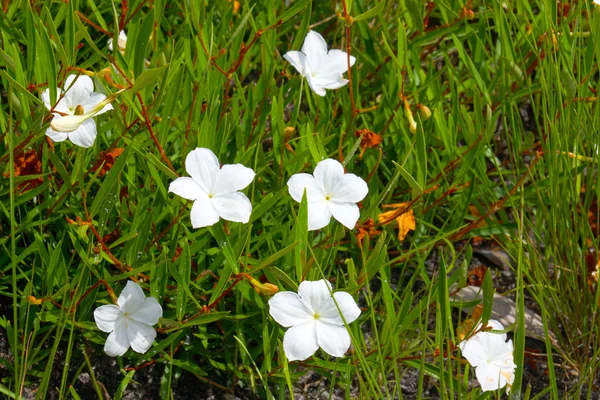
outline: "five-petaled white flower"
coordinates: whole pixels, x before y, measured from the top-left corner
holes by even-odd
[[[61,142],[68,139],[75,144],[82,147],[92,147],[97,134],[96,124],[92,117],[113,109],[110,103],[111,99],[100,93],[93,91],[94,87],[91,77],[84,75],[76,76],[71,74],[66,80],[64,85],[65,91],[53,108],[50,102],[50,90],[46,89],[41,96],[45,105],[54,115],[49,128],[46,131],[46,135],[56,142]],[[61,93],[59,88],[56,93]]]
[[[300,74],[306,78],[311,89],[317,94],[324,97],[326,93],[325,89],[336,89],[344,86],[349,82],[341,75],[348,71],[348,58],[347,53],[337,49],[327,50],[327,44],[321,35],[314,31],[309,31],[306,37],[301,51],[289,51],[283,56]],[[356,57],[350,56],[350,66],[354,65],[356,61]]]
[[[305,188],[306,189],[308,208],[308,230],[316,230],[328,225],[332,216],[349,229],[353,229],[360,216],[359,208],[355,203],[359,202],[366,196],[368,189],[366,182],[361,178],[353,174],[344,173],[344,168],[337,160],[327,159],[318,163],[314,171],[314,175],[303,173],[293,175],[287,183],[290,195],[296,202],[301,202]]]
[[[118,48],[120,52],[120,53],[124,55],[126,49],[127,37],[127,36],[124,30],[121,30],[117,41]],[[108,49],[113,52],[113,38],[109,38],[111,39],[108,39]]]
[[[476,376],[480,384],[483,391],[490,391],[499,389],[508,385],[507,390],[509,390],[515,378],[514,373],[516,366],[514,361],[512,340],[506,341],[507,337],[506,333],[497,333],[486,331],[481,331],[459,344],[462,354],[472,366],[476,368]],[[500,322],[493,320],[488,320],[487,327],[493,330],[503,330],[504,326]],[[477,330],[481,329],[481,324],[475,329]]]
[[[153,297],[146,298],[141,287],[132,281],[128,281],[117,301],[118,305],[104,305],[97,308],[94,312],[94,319],[99,329],[104,332],[110,332],[103,350],[110,356],[122,356],[130,347],[135,351],[143,354],[150,348],[156,336],[156,332],[152,326],[157,323],[163,312],[157,300]]]
[[[225,165],[221,167],[217,158],[213,152],[206,148],[197,148],[188,154],[185,161],[186,170],[191,177],[181,177],[172,182],[168,190],[188,200],[194,200],[191,212],[191,221],[194,228],[204,227],[213,225],[221,218],[230,221],[248,223],[252,210],[252,206],[248,198],[239,191],[245,188],[253,181],[255,174],[253,170],[240,164]]]
[[[269,314],[283,327],[290,328],[285,332],[283,344],[285,353],[289,361],[304,360],[314,354],[320,346],[328,354],[337,357],[342,357],[351,345],[351,339],[344,322],[348,324],[357,319],[361,312],[352,296],[345,292],[336,292],[331,295],[332,285],[326,280],[318,281],[303,281],[298,288],[298,294],[288,291],[276,293],[269,301]]]

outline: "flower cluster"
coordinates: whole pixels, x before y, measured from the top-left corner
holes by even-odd
[[[270,316],[286,330],[283,339],[283,349],[289,361],[304,360],[310,357],[320,348],[327,354],[334,357],[343,357],[352,343],[348,325],[359,318],[361,311],[352,295],[343,291],[334,292],[331,284],[325,279],[314,281],[305,280],[299,284],[297,293],[289,291],[280,292],[278,287],[269,283],[262,283],[244,273],[258,294],[272,296],[268,303]],[[190,214],[192,228],[208,227],[222,220],[248,224],[252,215],[252,202],[242,191],[253,182],[256,174],[252,169],[240,164],[220,164],[216,155],[208,148],[197,148],[186,155],[185,168],[189,176],[177,178],[170,183],[168,191],[193,202]],[[360,217],[359,204],[368,194],[368,185],[362,178],[346,171],[341,163],[333,159],[325,159],[316,164],[313,174],[299,173],[291,176],[287,182],[289,194],[294,201],[301,202],[306,197],[308,216],[308,231],[318,230],[327,226],[333,218],[350,230],[354,229]],[[156,298],[146,297],[139,284],[129,281],[115,303],[100,306],[94,312],[94,320],[101,331],[109,333],[103,350],[110,356],[123,356],[130,348],[139,353],[144,353],[150,349],[157,335],[154,325],[158,323],[164,311]],[[92,147],[97,135],[96,123],[93,118],[113,109],[111,102],[118,93],[110,96],[94,91],[94,82],[86,74],[67,76],[57,99],[50,99],[50,90],[46,88],[41,97],[52,118],[45,134],[55,142],[69,141],[81,147]],[[477,326],[476,333],[459,344],[462,354],[476,370],[476,375],[484,391],[510,387],[514,380],[513,343],[506,340],[506,334],[491,332],[505,329],[499,322],[490,320],[485,329]],[[357,62],[355,58],[340,50],[329,50],[323,37],[315,31],[308,31],[301,51],[289,51],[283,56],[307,82],[311,90],[318,96],[326,96],[326,90],[341,88],[350,82],[342,76]],[[399,210],[403,204],[394,205],[397,209],[380,215],[380,222],[386,223],[396,218],[400,228],[399,239],[403,239],[407,232],[416,228],[412,210]],[[361,157],[367,147],[377,147],[383,139],[373,132],[365,130],[356,132],[358,137],[363,136]],[[117,50],[124,55],[127,43],[127,34],[122,30],[117,39]],[[113,51],[114,40],[109,39],[108,50]]]

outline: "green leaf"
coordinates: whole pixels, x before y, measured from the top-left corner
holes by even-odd
[[[161,67],[155,68],[150,68],[145,70],[139,75],[134,84],[131,90],[134,92],[138,92],[154,84],[162,75],[167,67],[167,65]]]
[[[356,22],[363,20],[369,19],[379,15],[384,8],[386,1],[384,0],[380,2],[376,5],[376,6],[361,14],[355,17],[353,17],[353,21]]]
[[[285,12],[276,19],[284,22],[288,20],[294,16],[302,10],[308,4],[310,0],[301,0],[297,2],[296,2]]]
[[[487,322],[492,314],[494,293],[494,289],[492,280],[489,268],[485,274],[482,287],[483,297],[483,311],[481,319],[482,326],[486,326]]]
[[[132,147],[129,145],[117,159],[114,165],[104,177],[104,181],[96,195],[90,208],[90,215],[92,218],[97,214],[109,195],[113,191],[119,180],[119,176],[123,170],[127,162],[128,157]]]

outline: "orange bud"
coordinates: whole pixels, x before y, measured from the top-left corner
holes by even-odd
[[[32,305],[40,305],[42,304],[42,300],[38,299],[35,297],[31,295],[30,294],[27,298],[28,302]]]
[[[277,293],[279,289],[277,286],[270,283],[262,283],[257,280],[251,277],[250,282],[254,289],[258,294],[265,295],[273,295]]]

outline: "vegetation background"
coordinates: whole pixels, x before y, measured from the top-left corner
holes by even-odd
[[[591,1],[441,0],[240,1],[92,0],[46,1],[3,0],[0,16],[0,279],[0,392],[8,398],[218,398],[233,394],[243,398],[353,398],[501,398],[502,393],[482,393],[456,347],[465,318],[453,294],[464,285],[483,286],[484,319],[492,313],[493,295],[512,301],[515,323],[508,327],[515,344],[516,379],[510,395],[516,398],[599,398],[600,345],[597,283],[599,222],[598,188],[600,12]],[[287,363],[282,350],[283,329],[268,316],[267,296],[256,293],[246,276],[277,285],[280,290],[295,290],[302,279],[327,279],[355,296],[364,312],[350,327],[354,346],[344,359],[333,359],[320,351],[305,362]],[[185,174],[184,157],[195,147],[210,147],[223,163],[241,163],[256,170],[257,177],[246,192],[254,205],[250,224],[219,223],[208,229],[191,230],[188,202],[167,193],[168,183]],[[335,221],[319,232],[306,232],[305,207],[291,201],[285,182],[294,173],[309,172],[326,156],[343,161],[347,170],[368,180],[369,194],[362,203],[360,224],[351,232]],[[101,350],[106,337],[93,323],[93,309],[110,301],[106,286],[119,293],[129,278],[138,281],[165,309],[156,343],[149,352],[110,359]],[[83,149],[66,142],[53,144],[44,135],[49,119],[39,93],[59,87],[72,72],[93,75],[97,90],[110,94],[127,87],[114,101],[115,110],[97,118],[99,133],[93,148]],[[352,83],[321,98],[313,94],[281,54],[299,49],[309,28],[320,32],[331,47],[350,51],[358,60],[347,76]],[[415,219],[415,228],[400,240],[395,220],[382,225],[377,215],[393,210],[403,224]],[[126,52],[109,51],[107,41],[125,28],[128,36]],[[539,317],[534,325],[526,324],[526,306]]]

